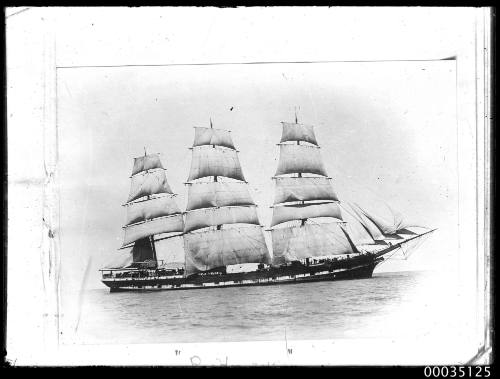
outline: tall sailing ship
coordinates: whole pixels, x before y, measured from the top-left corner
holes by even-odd
[[[388,220],[364,209],[357,204],[341,202],[334,190],[323,163],[313,126],[298,123],[296,117],[295,122],[283,122],[278,166],[273,178],[275,190],[270,228],[265,231],[261,224],[238,158],[238,154],[229,130],[206,127],[195,127],[191,166],[187,182],[188,196],[186,210],[181,212],[175,201],[175,195],[168,184],[164,168],[158,154],[148,154],[134,159],[130,194],[126,204],[127,215],[122,248],[130,249],[132,262],[126,266],[101,269],[103,283],[113,291],[134,290],[174,290],[259,285],[267,285],[370,278],[376,266],[399,251],[406,252],[435,230],[407,224],[401,214],[390,209],[392,218]],[[156,255],[156,245],[160,240],[182,237],[184,250],[184,266],[175,268],[169,267]],[[272,259],[267,246],[264,231],[271,233],[272,247]]]

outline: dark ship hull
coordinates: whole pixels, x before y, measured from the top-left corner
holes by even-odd
[[[315,264],[304,264],[297,262],[284,266],[263,268],[256,271],[236,273],[226,273],[224,269],[213,270],[185,277],[180,275],[160,275],[157,270],[137,270],[121,277],[111,272],[107,275],[104,271],[102,282],[110,288],[111,292],[126,291],[179,290],[217,288],[226,287],[289,284],[313,282],[371,278],[376,265],[384,260],[383,255],[394,249],[390,248],[382,252],[373,254],[365,254],[352,258],[341,260],[328,260]]]

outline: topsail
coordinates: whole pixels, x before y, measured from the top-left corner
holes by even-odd
[[[296,204],[277,206],[273,208],[273,217],[271,223],[271,227],[289,221],[323,217],[327,217],[336,219],[342,221],[342,217],[340,209],[336,203],[328,202],[324,202],[320,203]]]
[[[190,184],[188,190],[188,203],[186,209],[188,211],[205,208],[244,205],[255,205],[255,204],[250,195],[247,184],[243,182],[219,182],[199,182]]]
[[[184,243],[186,258],[186,272],[190,274],[232,264],[251,263],[268,263],[270,258],[256,211],[256,206],[249,193],[235,147],[228,130],[196,127],[192,153],[191,167],[188,179],[188,201],[186,209],[186,220],[184,228]],[[214,178],[210,181],[198,181],[206,177]]]
[[[162,194],[173,194],[173,193],[167,181],[166,175],[164,170],[157,170],[137,174],[131,177],[131,185],[129,197],[127,201],[129,202],[145,197],[153,195]]]
[[[325,200],[337,201],[339,200],[331,185],[330,180],[325,177],[275,177],[275,195],[274,204],[296,201]]]
[[[173,196],[163,196],[149,199],[150,200],[134,202],[127,204],[127,212],[126,225],[130,225],[139,222],[141,222],[164,216],[168,216],[176,214],[182,214]]]

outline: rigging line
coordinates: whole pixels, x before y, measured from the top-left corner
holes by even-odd
[[[340,165],[334,164],[335,167],[336,165],[336,170],[341,172],[342,173],[344,178],[348,178],[348,180],[352,180],[353,181],[357,184],[371,192],[374,195],[381,201],[385,202],[384,198],[382,198],[379,194],[374,191],[369,187],[365,184],[359,180],[356,179],[348,174],[347,172],[340,168]]]
[[[183,231],[182,233],[174,235],[162,237],[154,240],[156,242],[158,242],[163,240],[172,239],[170,238],[180,237],[184,235]],[[175,232],[173,233],[177,233],[179,232]]]
[[[329,240],[330,244],[333,246],[340,245],[344,247],[346,247],[348,246],[344,244],[334,233],[329,231],[324,228],[324,226],[329,225],[331,224],[322,224],[318,223],[313,220],[309,220],[314,224],[320,226],[325,232],[325,234]],[[334,240],[332,244],[332,238],[329,238],[328,234],[331,234]]]
[[[429,236],[430,235],[425,235],[424,238],[411,241],[409,242],[414,242],[413,246],[409,245],[407,250],[405,253],[406,258],[408,258],[426,241]]]
[[[422,240],[412,240],[410,244],[406,245],[401,245],[401,247],[400,248],[403,253],[404,259],[407,260],[416,250],[422,244]]]
[[[279,257],[284,257],[287,255],[289,255],[289,248],[291,241],[292,238],[288,238],[286,241],[286,245],[281,256]],[[299,227],[297,226],[299,226],[295,219],[292,222],[291,220],[291,225],[289,228]],[[270,229],[271,235],[272,237],[272,232],[275,230],[286,229],[286,227],[282,228],[272,229]],[[274,247],[273,243],[272,245],[273,249],[273,259],[277,257],[275,254]]]
[[[404,260],[408,260],[408,259],[410,256],[411,255],[410,252],[415,251],[416,248],[418,248],[418,245],[417,245],[413,247],[413,249],[410,247],[405,248],[401,247],[401,249],[403,252],[403,257]]]
[[[150,195],[144,195],[138,198],[126,203],[122,204],[122,206],[127,207],[137,204],[152,200],[163,199],[169,197],[170,199],[174,199],[178,195],[174,193],[163,192],[161,193],[157,193]],[[155,196],[153,197],[148,198],[141,200],[137,200],[145,197],[147,196]],[[160,195],[162,196],[157,196]]]
[[[379,225],[373,220],[372,216],[368,215],[360,206],[355,203],[353,203],[359,210],[364,218],[371,222],[375,227],[377,229],[378,229],[382,236],[385,237],[387,233],[385,233]]]
[[[233,229],[236,229],[238,233],[242,235],[242,236],[248,238],[246,239],[251,239],[256,242],[264,246],[266,246],[267,249],[267,244],[247,235],[243,235],[240,229],[236,228]]]
[[[393,224],[394,226],[398,225],[399,226],[398,230],[400,227],[402,223],[402,219],[401,217],[400,220],[401,222],[397,222],[396,217],[396,213],[400,213],[399,211],[395,211],[385,200],[381,200],[381,201],[385,207],[389,210],[391,215],[393,218]]]
[[[158,167],[154,168],[143,170],[129,176],[129,178],[132,178],[140,176],[145,176],[151,173],[154,173],[159,172],[162,170],[166,172],[167,170],[166,168],[162,167]]]
[[[262,244],[258,241],[255,239],[248,236],[243,236],[249,241],[253,248],[257,249],[258,248],[257,244]],[[255,243],[256,241],[257,243],[256,245]],[[253,244],[251,243],[254,242]]]
[[[262,243],[253,238],[248,236],[243,236],[246,237],[249,241],[251,240],[260,244],[264,245],[265,247],[266,252],[263,255],[265,256],[269,256],[270,258],[269,250],[266,243]],[[254,243],[252,246],[254,249],[258,249],[258,245],[257,247]],[[240,230],[237,232],[241,234]],[[251,241],[250,244],[252,244]],[[261,258],[262,260],[262,257]]]
[[[376,241],[373,236],[365,225],[360,221],[358,216],[356,215],[355,215],[344,206],[341,203],[339,206],[354,218],[356,222],[357,222],[361,225],[368,235],[373,241],[373,242],[377,242]],[[347,221],[346,224],[348,224]]]
[[[380,267],[381,266],[391,259],[399,250],[399,246],[397,249],[396,248],[392,254],[391,254],[380,263],[379,264],[378,266]]]
[[[414,249],[410,250],[410,256],[415,252],[417,248],[420,248],[426,241],[427,243],[427,235],[426,237],[419,241],[418,242]]]
[[[394,255],[401,250],[403,253],[404,255],[405,253],[402,247],[405,245],[402,245],[413,241],[420,241],[418,242],[422,241],[417,239],[420,237],[426,236],[430,235],[430,233],[426,233],[405,241],[399,242],[397,247],[392,254],[389,255],[381,264],[382,264],[393,257],[393,255]],[[419,246],[417,245],[415,245],[413,249],[414,250]]]

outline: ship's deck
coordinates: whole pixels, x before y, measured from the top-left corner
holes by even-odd
[[[370,276],[375,266],[383,258],[378,258],[373,255],[365,255],[345,261],[330,261],[309,265],[298,264],[276,267],[271,267],[250,272],[228,273],[215,273],[211,275],[196,274],[186,277],[178,275],[165,276],[155,275],[153,270],[144,271],[140,277],[103,277],[103,283],[113,289],[182,289],[212,287],[218,287],[273,284],[296,282],[345,279],[349,279],[353,274],[356,278]]]

